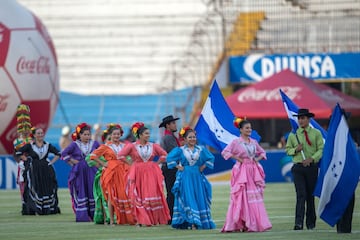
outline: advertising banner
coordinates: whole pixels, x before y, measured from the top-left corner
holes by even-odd
[[[289,69],[305,77],[318,80],[324,80],[349,79],[360,78],[360,68],[354,66],[354,64],[360,62],[360,53],[341,53],[337,54],[331,53],[309,53],[305,54],[276,54],[272,55],[258,54],[253,54],[246,56],[229,57],[229,74],[230,82],[233,83],[256,82],[269,77],[285,69]]]
[[[0,155],[0,190],[3,189],[14,189],[18,188],[17,182],[18,166],[12,155]],[[53,166],[55,169],[57,179],[58,187],[61,188],[66,188],[67,186],[67,181],[68,177],[71,167],[63,161],[62,160],[58,160]]]
[[[266,175],[266,182],[283,182],[291,180],[290,171],[291,165],[291,159],[286,158],[285,151],[281,150],[279,151],[269,151],[267,154],[268,159],[265,161],[261,161],[261,163],[264,168]],[[0,155],[0,189],[15,189],[19,187],[16,182],[18,167],[12,155]],[[204,172],[211,181],[229,181],[231,169],[234,163],[232,160],[224,160],[219,153],[215,153],[215,169],[210,169],[206,168]],[[67,188],[67,180],[71,167],[63,161],[58,160],[54,165],[59,188]]]
[[[260,163],[263,167],[266,175],[265,181],[268,183],[283,182],[292,182],[291,168],[293,164],[291,156],[287,156],[284,150],[267,150],[267,160],[260,161]],[[11,155],[0,155],[0,190],[7,189],[15,189],[19,187],[16,182],[17,172],[17,164]],[[232,160],[224,160],[220,153],[215,153],[215,162],[214,169],[205,168],[204,173],[211,182],[230,182],[231,171],[234,161]],[[67,181],[71,167],[63,161],[58,160],[54,165],[59,188],[68,188]],[[360,157],[360,147],[357,150]]]

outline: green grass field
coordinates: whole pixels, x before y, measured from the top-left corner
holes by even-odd
[[[213,185],[213,192],[212,216],[218,227],[213,230],[176,230],[168,226],[143,227],[127,226],[116,226],[112,227],[104,225],[96,225],[92,223],[75,223],[74,216],[71,207],[68,189],[59,189],[60,207],[63,214],[48,216],[22,216],[20,212],[20,199],[18,190],[5,191],[0,191],[0,240],[24,239],[28,240],[37,239],[49,239],[53,240],[68,239],[109,239],[147,239],[145,240],[154,239],[198,239],[255,239],[259,240],[264,239],[302,239],[322,239],[326,240],[335,239],[360,239],[360,191],[358,190],[356,196],[356,202],[353,220],[353,234],[337,234],[336,229],[329,226],[320,219],[318,219],[316,229],[311,231],[306,230],[300,231],[293,231],[294,217],[295,196],[293,184],[289,183],[281,184],[268,184],[265,193],[265,202],[270,219],[273,225],[273,229],[267,232],[259,233],[219,233],[220,229],[223,225],[228,205],[229,197],[229,186],[225,185]]]

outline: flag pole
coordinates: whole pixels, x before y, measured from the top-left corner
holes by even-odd
[[[304,152],[305,151],[301,150],[301,154],[304,161],[306,159],[305,156]],[[295,134],[298,144],[300,144],[300,143],[297,133],[295,133]]]

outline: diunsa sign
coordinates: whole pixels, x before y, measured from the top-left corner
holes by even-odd
[[[229,60],[230,72],[230,82],[234,83],[239,82],[249,82],[259,81],[283,70],[288,69],[302,76],[313,79],[322,79],[324,80],[342,78],[360,78],[360,70],[354,66],[355,63],[360,61],[360,53],[326,54],[310,54],[294,54],[274,55],[254,54],[246,56],[231,57]]]

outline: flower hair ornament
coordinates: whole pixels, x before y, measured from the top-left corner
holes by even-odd
[[[139,122],[135,122],[137,123],[134,123],[131,127],[132,134],[137,138],[138,136],[138,130],[146,125],[143,124],[145,123]]]
[[[120,129],[120,134],[123,135],[123,130],[120,124],[111,123],[107,125],[107,129],[108,133],[112,131],[114,129]]]
[[[71,135],[71,139],[74,141],[78,140],[77,139],[77,133],[75,132],[74,131]]]
[[[80,134],[81,130],[85,127],[89,127],[90,129],[90,126],[86,123],[81,123],[77,125],[76,129],[76,133],[79,134]]]
[[[101,137],[102,141],[102,142],[106,142],[105,141],[109,132],[107,128],[106,130],[104,130]]]
[[[246,120],[246,117],[242,118],[238,117],[235,117],[233,121],[234,126],[239,129],[240,127],[240,123],[245,120]]]
[[[79,138],[77,137],[80,136],[80,133],[82,129],[86,127],[91,128],[91,126],[86,123],[81,123],[77,125],[75,129],[75,131],[76,132],[72,133],[71,137],[74,141]]]
[[[179,136],[182,138],[184,138],[185,133],[190,130],[191,130],[195,132],[190,126],[186,126],[186,127],[181,128],[179,132]]]
[[[35,133],[37,129],[36,127],[32,127],[30,128],[30,132],[29,136],[32,138],[34,138]]]

